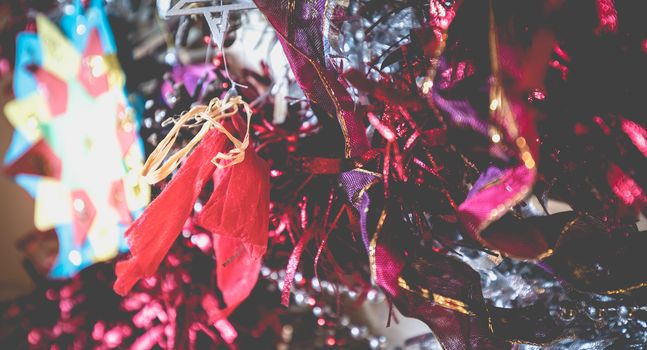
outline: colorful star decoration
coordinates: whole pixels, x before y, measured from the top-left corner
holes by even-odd
[[[16,46],[16,64],[14,76],[14,99],[5,106],[6,116],[15,129],[12,141],[4,160],[5,171],[35,199],[35,226],[40,231],[55,230],[58,238],[58,256],[48,275],[53,278],[62,278],[71,276],[81,269],[96,262],[107,260],[128,249],[123,234],[128,225],[138,216],[149,201],[150,190],[139,174],[143,163],[143,151],[137,132],[138,127],[134,109],[129,105],[124,88],[125,79],[116,57],[116,49],[107,18],[100,2],[92,2],[85,11],[78,1],[72,10],[65,11],[60,23],[62,30],[42,14],[36,17],[36,33],[24,32],[18,35]]]

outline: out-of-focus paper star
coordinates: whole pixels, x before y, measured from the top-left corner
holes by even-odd
[[[139,175],[143,162],[143,153],[137,134],[137,121],[124,93],[124,76],[116,58],[114,41],[101,2],[92,1],[85,14],[78,0],[73,11],[67,11],[61,19],[62,31],[44,15],[37,15],[37,33],[22,33],[17,36],[17,53],[14,80],[14,91],[16,98],[5,106],[5,114],[15,129],[13,139],[4,160],[5,169],[35,200],[35,225],[39,231],[55,230],[58,238],[58,257],[49,273],[54,278],[68,277],[90,264],[112,258],[128,249],[123,234],[127,226],[138,216],[149,201],[149,188]]]

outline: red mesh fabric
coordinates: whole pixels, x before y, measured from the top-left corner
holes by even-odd
[[[257,155],[251,146],[246,151],[244,161],[234,166],[218,170],[213,174],[214,188],[212,195],[197,218],[196,223],[211,232],[215,236],[220,235],[237,239],[245,248],[250,258],[255,259],[261,258],[266,251],[269,220],[269,167],[266,162]]]
[[[212,295],[207,295],[203,300],[202,304],[208,314],[210,322],[215,322],[230,315],[236,309],[239,304],[247,298],[257,281],[261,265],[261,260],[252,258],[245,249],[241,249],[240,240],[234,237],[216,234],[214,237],[214,251],[218,264],[216,270],[218,286],[222,293],[226,306],[221,308],[217,300]]]
[[[117,264],[116,269],[117,280],[114,285],[115,291],[121,295],[127,294],[137,281],[141,278],[150,276],[154,274],[162,260],[181,231],[183,225],[191,213],[195,202],[202,189],[212,175],[216,167],[210,160],[218,152],[225,152],[230,143],[226,136],[216,131],[212,131],[206,135],[202,141],[189,156],[173,178],[159,196],[148,206],[144,212],[129,228],[126,233],[132,255],[130,259]]]
[[[203,305],[208,312],[211,323],[228,316],[251,292],[257,281],[261,265],[261,257],[266,252],[269,220],[269,165],[257,155],[250,146],[247,151],[243,162],[231,167],[219,170],[214,173],[214,191],[195,222],[213,233],[214,251],[217,263],[216,273],[218,287],[222,292],[226,307],[219,308],[217,301],[212,298],[204,298]]]
[[[255,284],[260,267],[260,259],[266,251],[269,214],[269,167],[251,147],[247,149],[245,160],[233,166],[219,169],[210,161],[217,152],[224,152],[231,146],[226,136],[214,130],[207,135],[191,154],[167,186],[126,233],[130,243],[132,258],[118,264],[116,269],[117,277],[114,287],[115,291],[122,295],[126,294],[140,278],[150,276],[154,273],[180,232],[186,220],[191,214],[195,202],[207,181],[213,176],[215,190],[196,219],[198,224],[212,232],[214,239],[214,250],[218,264],[216,271],[218,286],[222,292],[227,307],[221,310],[214,306],[208,309],[213,320],[225,317],[248,295]]]

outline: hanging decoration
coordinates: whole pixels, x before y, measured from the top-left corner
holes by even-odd
[[[35,346],[166,348],[294,348],[557,350],[602,349],[641,349],[647,341],[647,270],[645,217],[647,213],[644,78],[635,72],[645,71],[647,2],[598,0],[594,2],[477,0],[443,1],[316,0],[180,1],[169,7],[157,41],[168,46],[154,58],[182,57],[141,87],[146,99],[141,131],[151,152],[140,173],[158,195],[126,231],[130,254],[114,260],[92,272],[118,312],[103,319],[86,303],[92,293],[80,279],[39,286],[38,291],[60,310],[47,324],[33,326],[29,334],[11,333]],[[18,46],[33,56],[17,58],[15,72],[38,89],[47,80],[31,72],[34,65],[64,73],[68,68],[35,49],[37,42],[26,41]],[[262,38],[281,45],[290,69],[284,74],[267,62],[249,68],[247,59],[236,60],[234,46],[243,47],[243,56],[258,49]],[[422,321],[421,336],[397,340],[386,335],[401,321],[401,315]],[[378,326],[368,327],[362,310],[380,300],[389,306]],[[38,296],[14,305],[6,318],[20,325]],[[268,27],[252,34],[246,30],[251,15],[265,15]],[[71,48],[85,43],[84,35],[70,36]],[[48,94],[38,106],[65,112],[64,106],[49,107]],[[177,26],[176,45],[192,41],[192,51],[171,44]],[[241,40],[245,45],[225,45],[225,32],[229,40]],[[232,12],[259,9],[236,19]]]
[[[266,164],[249,145],[249,134],[252,110],[239,96],[233,97],[227,95],[223,101],[215,97],[208,106],[196,106],[176,120],[172,129],[152,153],[144,165],[143,175],[151,183],[156,183],[166,178],[191,151],[183,165],[160,194],[129,229],[127,233],[132,256],[129,260],[118,263],[116,273],[115,292],[125,296],[140,278],[152,276],[174,242],[192,212],[195,203],[207,182],[212,178],[214,190],[196,218],[196,223],[213,234],[215,255],[218,263],[216,271],[217,285],[222,295],[222,303],[212,299],[205,299],[210,319],[215,322],[228,316],[235,308],[250,293],[256,282],[262,257],[266,250],[269,202],[269,170]],[[181,128],[188,124],[193,126],[200,125],[200,130],[186,146],[167,158]],[[239,120],[238,112],[241,106],[247,117],[246,121]],[[232,134],[244,134],[242,141]]]

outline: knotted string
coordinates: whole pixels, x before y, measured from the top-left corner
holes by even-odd
[[[233,148],[226,153],[218,152],[211,161],[219,170],[242,162],[245,157],[245,151],[249,144],[249,136],[252,111],[249,105],[239,96],[226,97],[222,100],[218,98],[212,99],[208,105],[200,105],[192,107],[188,112],[182,114],[178,120],[171,119],[175,125],[150,155],[143,166],[142,175],[149,184],[154,184],[164,179],[176,169],[181,162],[211,129],[216,129],[225,135],[233,144]],[[235,115],[239,112],[239,106],[243,106],[246,116],[246,131],[242,141],[231,134],[220,121]],[[164,162],[176,141],[181,127],[196,127],[202,125],[200,131],[181,149],[172,155]]]

